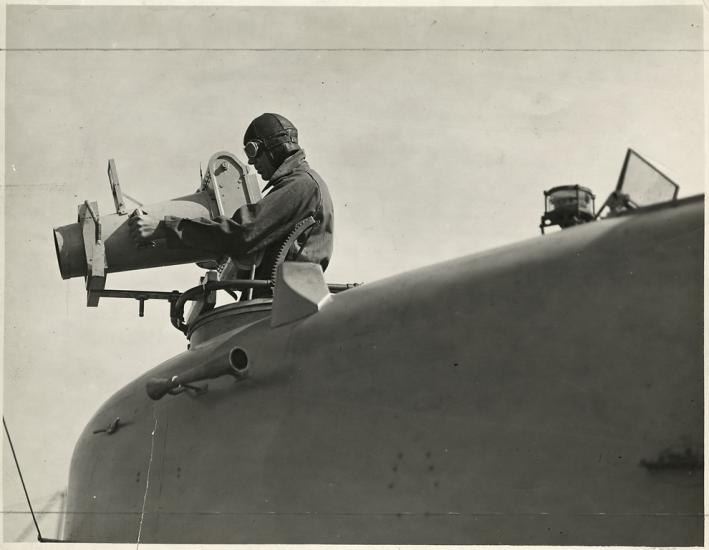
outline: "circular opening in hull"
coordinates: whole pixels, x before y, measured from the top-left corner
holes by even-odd
[[[229,356],[229,362],[236,375],[240,376],[244,375],[248,368],[248,357],[245,351],[239,347],[235,347],[230,351]]]

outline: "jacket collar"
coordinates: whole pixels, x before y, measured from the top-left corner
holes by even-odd
[[[305,161],[305,151],[301,149],[296,153],[287,158],[276,170],[271,178],[263,190],[264,191],[277,184],[279,180],[294,172],[297,167],[302,164],[307,164]]]

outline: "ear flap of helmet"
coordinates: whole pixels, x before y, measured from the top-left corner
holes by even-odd
[[[282,143],[272,148],[267,150],[267,152],[274,167],[280,166],[286,159],[300,150],[299,145],[292,143]]]

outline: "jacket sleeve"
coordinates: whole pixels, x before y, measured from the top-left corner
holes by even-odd
[[[201,218],[192,220],[172,217],[165,217],[164,223],[168,247],[174,248],[190,247],[241,258],[259,251],[273,243],[285,238],[294,225],[304,218],[315,213],[319,203],[319,192],[316,182],[299,178],[288,182],[267,194],[260,202],[240,207],[231,218],[221,216],[212,220]]]

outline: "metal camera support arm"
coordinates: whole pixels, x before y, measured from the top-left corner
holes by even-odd
[[[181,293],[177,290],[169,291],[152,291],[105,289],[95,291],[98,296],[108,298],[122,298],[135,299],[139,301],[139,316],[144,317],[144,302],[148,300],[167,300],[170,304],[170,315],[173,326],[184,333],[187,329],[187,325],[184,321],[184,308],[187,302],[202,299],[209,293],[218,290],[225,290],[271,289],[275,286],[275,282],[271,280],[236,279],[228,281],[208,281],[203,284],[191,288]],[[337,293],[360,285],[357,283],[347,283],[343,284],[327,284],[330,292]]]
[[[79,206],[78,219],[82,229],[87,268],[85,279],[87,294],[87,306],[94,307],[98,305],[99,293],[104,288],[106,280],[106,254],[101,232],[101,224],[99,220],[98,207],[97,202],[90,202],[88,200]]]
[[[170,302],[171,308],[181,295],[180,291],[174,290],[169,292],[165,291],[120,290],[115,289],[103,289],[97,292],[98,296],[108,298],[127,298],[139,300],[139,316],[144,317],[144,302],[147,300],[166,300]]]
[[[271,281],[250,280],[234,280],[230,281],[212,281],[189,289],[184,292],[174,291],[166,291],[122,290],[116,289],[103,289],[95,291],[97,297],[134,299],[139,301],[139,316],[144,318],[144,303],[148,300],[167,300],[170,304],[170,313],[172,324],[177,328],[183,331],[184,322],[183,320],[184,308],[187,301],[195,301],[201,299],[210,292],[217,290],[243,290],[249,288],[268,288],[272,287]]]

